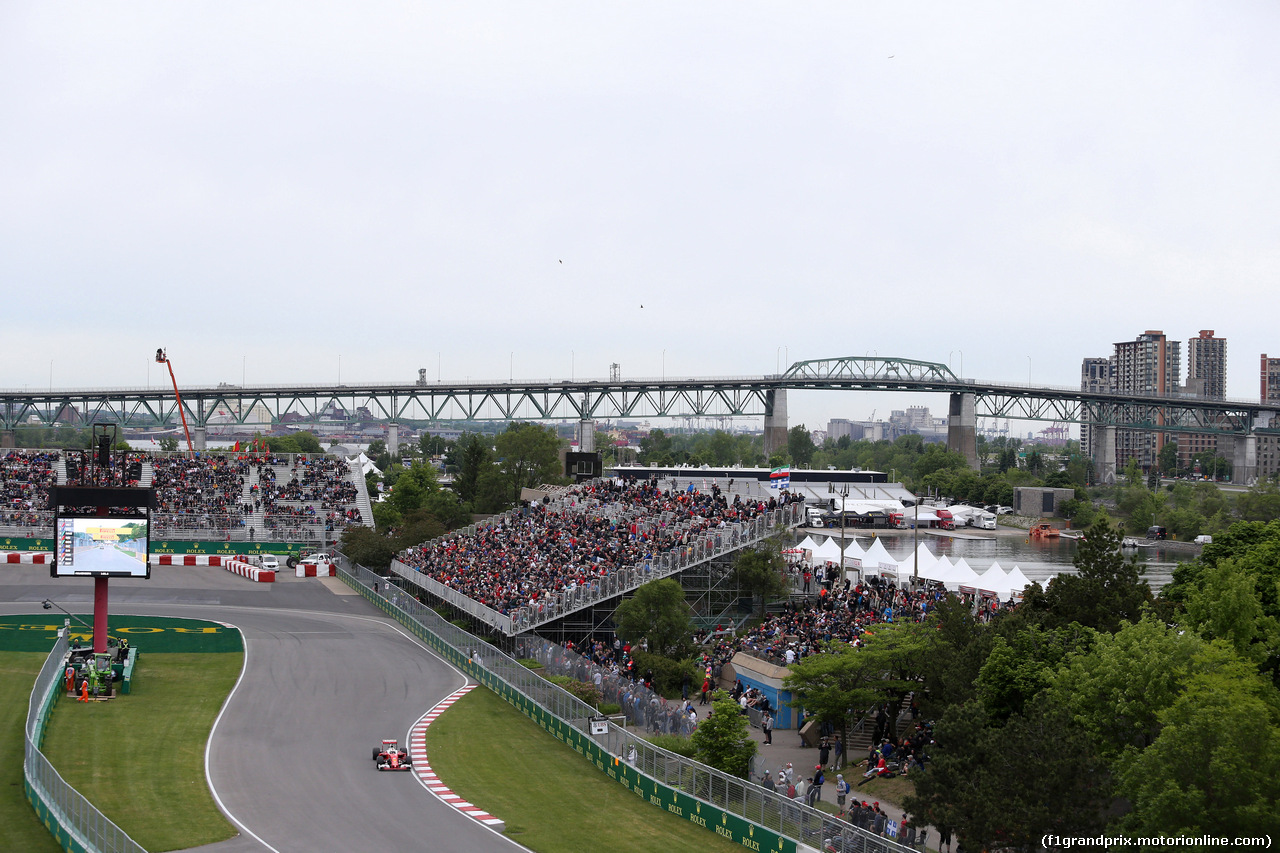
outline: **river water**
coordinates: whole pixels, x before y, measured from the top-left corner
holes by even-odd
[[[1073,561],[1077,546],[1075,540],[1064,538],[1038,540],[1006,528],[999,530],[993,538],[963,538],[921,533],[918,541],[925,542],[930,551],[953,561],[962,558],[979,574],[996,561],[1007,571],[1018,565],[1029,580],[1043,584],[1055,574],[1075,571]],[[1201,549],[1174,544],[1169,547],[1157,546],[1124,552],[1136,554],[1143,577],[1156,592],[1170,582],[1173,570],[1179,563],[1193,559]],[[899,560],[909,559],[915,548],[912,531],[888,530],[875,533],[891,556]],[[869,531],[864,535],[860,530],[854,538],[864,549],[871,544],[872,537]],[[815,542],[822,544],[822,535],[810,530]]]

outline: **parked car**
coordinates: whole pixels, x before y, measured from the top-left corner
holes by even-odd
[[[1145,537],[1149,539],[1163,540],[1168,538],[1167,528],[1163,526],[1154,525],[1149,527]]]
[[[274,571],[279,569],[279,563],[275,555],[267,554],[263,554],[259,556],[259,561],[258,565],[265,570],[270,570]]]

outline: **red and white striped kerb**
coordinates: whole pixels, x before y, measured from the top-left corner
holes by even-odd
[[[433,721],[459,699],[478,685],[470,684],[452,693],[431,709],[424,717],[417,721],[411,731],[408,746],[414,769],[429,791],[439,799],[464,814],[500,832],[505,829],[504,821],[465,801],[441,782],[429,765],[425,743],[426,731]]]

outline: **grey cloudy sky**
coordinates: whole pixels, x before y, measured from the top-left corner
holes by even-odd
[[[1206,327],[1229,339],[1228,395],[1256,397],[1258,353],[1280,354],[1276,320],[1280,186],[1277,38],[1280,7],[1270,2],[1200,3],[324,3],[6,3],[0,8],[0,269],[7,319],[0,387],[83,386],[135,386],[160,380],[153,349],[167,346],[182,384],[324,382],[370,380],[413,380],[421,366],[446,378],[604,377],[616,361],[625,377],[772,374],[780,361],[867,353],[948,362],[972,377],[1075,386],[1081,359],[1152,328],[1184,341]],[[791,419],[821,429],[828,420],[923,402],[943,414],[946,399],[793,393]]]

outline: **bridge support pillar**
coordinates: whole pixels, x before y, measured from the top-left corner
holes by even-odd
[[[1091,439],[1092,459],[1094,464],[1095,482],[1099,485],[1114,485],[1117,479],[1116,456],[1116,427],[1107,425],[1088,425],[1084,427],[1091,430]]]
[[[2,430],[0,433],[0,448],[4,448],[7,449],[15,447],[15,432],[12,430]]]
[[[583,418],[579,421],[577,433],[578,447],[578,452],[588,453],[595,452],[595,420]]]
[[[786,389],[774,389],[766,392],[765,399],[764,437],[764,450],[766,457],[778,452],[785,451],[788,444],[788,427]]]
[[[400,454],[398,432],[398,424],[394,422],[389,422],[386,443],[387,450],[389,454],[393,459],[398,458]]]
[[[975,395],[971,393],[952,393],[950,397],[947,444],[948,450],[962,454],[971,469],[979,470],[979,462],[977,454],[976,431]]]
[[[192,434],[192,444],[194,450],[204,452],[207,448],[207,429],[203,426],[196,426],[191,430]]]
[[[1247,435],[1235,435],[1234,441],[1233,466],[1231,483],[1241,485],[1251,485],[1257,480],[1257,438],[1255,434]]]

